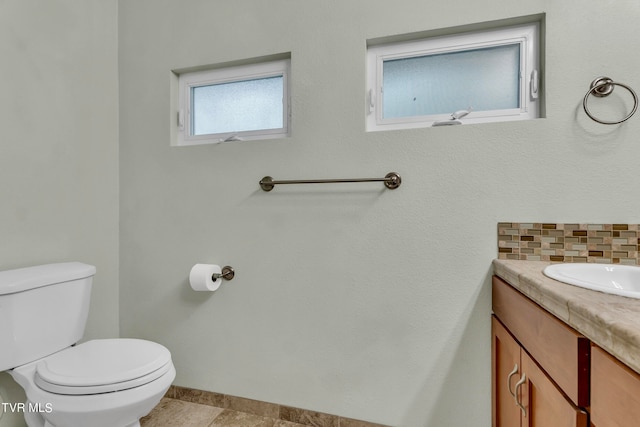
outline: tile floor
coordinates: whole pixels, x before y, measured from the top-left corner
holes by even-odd
[[[164,397],[152,412],[141,420],[141,427],[171,427],[175,426],[182,427],[309,427],[301,424],[223,408]]]
[[[161,401],[152,412],[141,420],[141,427],[170,427],[174,426],[183,427],[388,427],[382,425],[298,408],[224,394],[172,385]]]

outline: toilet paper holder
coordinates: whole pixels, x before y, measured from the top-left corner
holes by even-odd
[[[227,280],[231,280],[234,278],[235,274],[233,267],[229,266],[224,266],[222,269],[221,273],[213,273],[212,276],[212,280],[214,281],[220,278]]]

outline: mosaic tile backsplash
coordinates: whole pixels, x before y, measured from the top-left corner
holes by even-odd
[[[573,224],[551,223],[522,223],[500,222],[498,226],[498,259],[509,259],[563,262],[582,262],[623,264],[638,265],[639,237],[640,224]]]

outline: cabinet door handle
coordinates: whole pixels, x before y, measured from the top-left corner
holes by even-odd
[[[520,380],[516,383],[515,390],[515,398],[516,404],[521,410],[523,414],[523,416],[526,416],[526,410],[525,408],[519,400],[517,396],[518,391],[521,386],[526,382],[526,376],[527,375],[523,374]]]
[[[516,363],[513,369],[509,375],[508,374],[507,382],[508,390],[512,397],[517,400],[516,394],[512,391],[511,386],[511,379],[514,375],[518,373],[519,368],[517,363]]]

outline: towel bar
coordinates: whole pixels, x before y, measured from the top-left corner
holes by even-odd
[[[260,186],[262,190],[267,192],[272,190],[275,185],[286,184],[306,184],[329,183],[344,183],[367,182],[383,182],[387,189],[395,189],[399,187],[401,183],[401,178],[399,174],[395,172],[390,172],[383,178],[367,178],[345,179],[332,179],[298,180],[274,180],[271,176],[266,176],[259,181]]]

